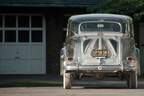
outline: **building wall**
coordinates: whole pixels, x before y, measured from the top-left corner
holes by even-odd
[[[80,14],[85,13],[85,10],[77,9],[77,12],[75,9],[75,13],[71,12],[71,10],[68,11],[70,12],[64,12],[67,10],[64,10],[60,13],[51,13],[51,15],[47,14],[45,15],[46,17],[46,23],[47,21],[46,27],[47,25],[46,40],[47,44],[46,45],[46,50],[47,48],[46,52],[47,56],[46,54],[47,70],[48,75],[50,73],[51,75],[51,73],[55,74],[59,74],[60,70],[60,51],[63,45],[65,38],[66,34],[66,30],[65,30],[67,26],[68,17],[69,17],[73,14]]]
[[[63,27],[63,20],[62,16],[51,16],[49,17],[50,16],[46,17],[47,19],[47,23],[46,27],[47,25],[46,41],[47,41],[46,48],[47,49],[46,52],[47,56],[46,54],[47,59],[46,57],[47,65],[47,73],[53,73],[57,74],[59,70],[59,53],[62,46],[62,35],[66,33],[63,33],[62,29]]]

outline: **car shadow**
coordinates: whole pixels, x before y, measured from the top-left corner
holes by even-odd
[[[101,81],[99,82],[95,82],[97,83],[92,82],[88,83],[90,82],[85,82],[81,83],[81,84],[77,82],[73,84],[74,88],[73,86],[74,90],[75,88],[86,89],[131,89],[127,87],[126,81]],[[144,81],[140,81],[139,83],[138,81],[138,88],[136,89],[144,89]]]

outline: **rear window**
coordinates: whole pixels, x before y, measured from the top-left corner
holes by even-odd
[[[99,31],[106,32],[121,32],[122,31],[121,26],[119,23],[113,22],[85,22],[87,23],[82,23],[80,27],[80,31],[83,32],[101,32]]]

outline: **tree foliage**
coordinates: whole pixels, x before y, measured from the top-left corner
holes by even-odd
[[[133,17],[135,21],[144,21],[144,0],[104,0],[106,1],[102,2],[95,6],[91,7],[89,7],[87,8],[88,12],[92,12],[95,13],[93,12],[100,13],[110,13],[119,14],[128,15]]]

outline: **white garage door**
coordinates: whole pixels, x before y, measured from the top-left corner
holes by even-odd
[[[0,74],[45,74],[46,72],[45,48],[45,20],[43,16],[39,15],[8,15],[2,14],[4,15],[0,15]]]

